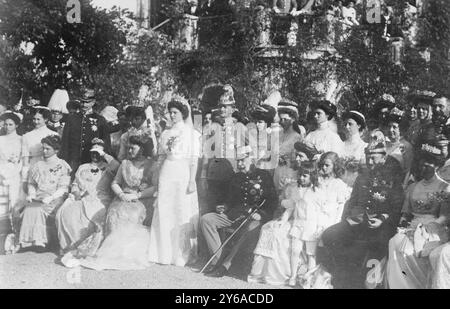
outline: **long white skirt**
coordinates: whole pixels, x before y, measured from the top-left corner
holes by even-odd
[[[184,266],[192,259],[197,258],[197,234],[199,215],[197,191],[187,194],[190,173],[189,166],[189,160],[185,159],[166,159],[163,164],[160,172],[157,202],[154,211],[150,235],[149,261],[161,264],[170,264],[180,266]]]
[[[248,282],[254,282],[265,283],[273,285],[286,285],[291,275],[290,259],[292,250],[290,232],[292,225],[292,221],[289,221],[280,226],[276,226],[277,221],[270,221],[264,225],[261,229],[260,237],[256,248],[254,252],[255,254],[250,275],[248,277]]]
[[[425,217],[415,218],[411,223],[411,231],[404,233],[397,233],[389,242],[389,257],[386,272],[388,286],[392,289],[425,289],[430,287],[431,277],[432,270],[429,257],[417,257],[414,246],[414,239],[412,234],[419,223],[426,224],[433,221],[433,217]],[[435,231],[430,231],[429,234],[434,234],[444,242],[447,240],[445,227],[441,227]]]
[[[432,275],[432,289],[450,289],[450,242],[437,248],[431,252],[429,259],[433,270]]]

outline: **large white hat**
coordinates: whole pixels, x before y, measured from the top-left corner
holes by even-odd
[[[106,106],[100,113],[100,115],[104,117],[108,123],[109,122],[112,123],[118,121],[118,119],[117,115],[118,111],[115,107],[111,106]]]
[[[53,111],[57,111],[61,112],[68,115],[68,111],[66,105],[69,100],[69,96],[66,90],[58,89],[56,89],[53,94],[48,104],[48,108]]]

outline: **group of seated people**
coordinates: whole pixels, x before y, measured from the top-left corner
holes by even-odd
[[[74,172],[71,164],[58,156],[62,143],[59,133],[48,129],[45,108],[36,107],[33,114],[35,129],[20,137],[16,130],[22,121],[17,113],[7,112],[1,115],[6,133],[0,137],[0,164],[1,186],[8,192],[18,245],[22,251],[46,252],[55,243],[63,265],[68,267],[81,266],[93,269],[142,269],[154,263],[190,266],[202,261],[200,269],[209,277],[221,277],[228,274],[232,265],[249,263],[245,276],[249,282],[308,287],[346,287],[357,269],[367,270],[366,261],[375,259],[381,263],[376,284],[391,288],[446,288],[450,281],[448,230],[448,215],[450,201],[448,147],[450,103],[447,97],[427,91],[415,92],[406,97],[406,104],[396,104],[393,96],[385,95],[378,101],[368,119],[359,111],[349,110],[338,117],[336,106],[325,100],[311,102],[307,120],[301,121],[297,104],[274,93],[251,113],[252,121],[245,124],[237,115],[232,90],[227,88],[218,103],[218,112],[213,118],[211,111],[201,133],[193,128],[189,104],[178,97],[168,103],[171,125],[158,134],[158,143],[133,133],[143,123],[135,124],[122,135],[116,152],[110,152],[104,140],[94,137],[90,142],[90,162],[81,162]],[[137,109],[131,118],[136,121],[145,116]],[[230,233],[232,242],[227,248],[222,245]],[[221,151],[233,153],[230,158]],[[329,279],[318,283],[320,277]]]

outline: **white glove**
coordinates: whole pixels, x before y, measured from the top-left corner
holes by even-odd
[[[53,201],[52,197],[47,197],[42,200],[43,203],[48,205],[49,204]]]

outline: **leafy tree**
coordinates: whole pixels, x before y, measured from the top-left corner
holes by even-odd
[[[66,87],[72,88],[81,83],[92,82],[92,72],[108,71],[111,65],[121,59],[123,47],[126,43],[126,33],[118,28],[117,21],[122,13],[117,10],[106,11],[94,9],[87,0],[81,0],[81,23],[68,23],[67,18],[66,0],[1,0],[0,5],[0,32],[9,45],[17,51],[26,46],[30,47],[27,53],[2,53],[2,62],[7,63],[2,74],[3,79],[9,80],[9,92],[18,93],[22,89],[29,93],[44,97],[52,92],[55,88]]]

